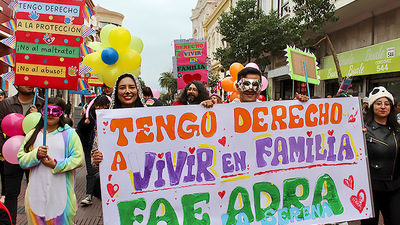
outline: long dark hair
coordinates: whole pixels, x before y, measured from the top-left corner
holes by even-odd
[[[40,131],[44,126],[44,120],[42,116],[41,118],[38,124],[37,124],[33,133],[29,140],[27,141],[24,147],[24,151],[27,152],[29,152],[29,148],[33,145],[36,139],[38,134]],[[54,104],[61,107],[63,110],[64,112],[65,110],[65,102],[62,98],[56,97],[50,97],[48,100],[48,104]],[[64,127],[67,123],[67,121],[63,114],[62,116],[61,114],[59,121],[59,127],[64,128]]]
[[[397,113],[394,106],[392,101],[388,99],[390,103],[390,112],[387,118],[387,126],[388,126],[393,130],[399,129],[400,127],[400,125],[397,120]],[[367,124],[371,124],[374,120],[374,104],[377,102],[375,101],[371,106],[367,112],[365,116],[365,121]]]
[[[193,81],[192,81],[188,84],[185,87],[179,96],[178,95],[177,101],[182,103],[185,104],[187,103],[188,99],[187,90],[188,92],[188,90],[192,83],[193,84],[195,85],[198,91],[198,96],[199,102],[197,103],[201,103],[201,102],[209,99],[209,93],[206,88],[204,84],[199,81],[195,80]]]
[[[123,108],[121,107],[121,103],[118,97],[118,86],[120,82],[122,79],[127,77],[131,78],[134,82],[138,90],[137,94],[137,98],[135,102],[134,107],[144,107],[141,101],[140,94],[142,92],[140,84],[137,84],[132,74],[124,74],[117,78],[117,80],[114,89],[114,101],[115,101],[113,109],[119,108]]]

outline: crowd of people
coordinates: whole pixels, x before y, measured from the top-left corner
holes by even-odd
[[[21,189],[21,182],[24,175],[29,182],[26,192],[25,210],[31,224],[74,224],[77,207],[77,201],[74,191],[74,170],[85,163],[87,173],[86,178],[86,197],[79,202],[86,206],[92,205],[92,197],[101,198],[98,166],[103,160],[103,154],[98,148],[98,142],[95,111],[101,109],[114,109],[159,106],[163,104],[152,96],[151,88],[146,87],[142,88],[137,77],[131,74],[123,74],[117,79],[114,88],[103,86],[101,95],[95,97],[87,106],[86,110],[82,112],[82,118],[74,130],[68,125],[66,120],[70,113],[64,100],[58,97],[49,97],[47,113],[47,140],[46,145],[42,144],[44,122],[43,117],[33,130],[27,134],[18,154],[19,165],[9,163],[0,158],[1,194],[5,196],[5,207],[0,203],[0,222],[4,219],[10,221],[3,224],[16,224],[17,208],[17,199]],[[400,140],[400,128],[396,110],[397,104],[392,94],[383,87],[376,87],[371,92],[368,97],[363,99],[363,115],[365,115],[365,136],[367,143],[375,211],[375,218],[363,220],[362,224],[378,224],[380,212],[382,214],[386,225],[397,224],[400,219],[400,214],[396,214],[398,203],[400,199],[400,159],[398,155]],[[34,93],[32,87],[24,86],[15,86],[19,93],[4,100],[5,92],[0,89],[0,120],[10,113],[19,113],[25,115],[34,112],[40,112],[44,115],[43,99],[38,98],[33,105]],[[247,67],[239,71],[236,86],[239,96],[233,103],[258,102],[262,85],[261,73],[257,68]],[[222,98],[217,92],[210,95],[204,84],[198,81],[191,81],[182,91],[173,105],[201,105],[210,109],[215,104],[224,103]],[[302,102],[308,101],[309,97],[297,93],[294,98]],[[8,138],[0,129],[0,149]]]

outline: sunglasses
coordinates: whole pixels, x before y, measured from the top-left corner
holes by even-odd
[[[63,113],[64,113],[62,108],[61,107],[57,105],[53,106],[49,105],[48,108],[47,112],[47,116],[51,116],[50,115],[55,117],[59,117],[63,115]],[[43,107],[41,111],[42,115],[44,115],[44,113],[45,109]]]
[[[240,89],[243,91],[254,90],[252,91],[258,92],[261,88],[262,86],[261,81],[260,79],[256,79],[242,78],[238,83]]]

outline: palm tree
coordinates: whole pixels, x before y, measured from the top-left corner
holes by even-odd
[[[159,83],[159,84],[162,88],[166,88],[170,97],[170,100],[173,100],[173,96],[177,93],[177,79],[174,77],[173,72],[164,72],[160,74]]]

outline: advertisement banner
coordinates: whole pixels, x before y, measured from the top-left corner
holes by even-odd
[[[81,60],[79,53],[80,46],[83,41],[81,34],[84,21],[82,11],[86,1],[80,0],[73,0],[69,1],[61,0],[26,0],[24,1],[18,1],[18,10],[16,14],[17,21],[16,25],[17,29],[15,33],[17,43],[15,51],[16,63],[14,68],[16,85],[25,85],[46,88],[77,90],[77,84],[79,77],[79,64]]]
[[[185,39],[175,40],[174,43],[175,55],[173,59],[174,61],[174,73],[176,73],[177,79],[177,86],[178,90],[184,89],[187,84],[194,80],[198,80],[208,86],[207,65],[207,47],[205,38],[203,39],[193,39],[183,40]]]
[[[373,216],[367,157],[365,152],[360,109],[358,98],[312,99],[305,103],[294,101],[218,104],[210,109],[200,106],[159,107],[103,110],[97,111],[98,144],[104,159],[100,166],[103,217],[105,225],[132,224],[183,224],[322,224],[368,218]]]
[[[400,39],[394,40],[347,52],[341,53],[337,55],[342,73],[343,77],[359,76],[400,71],[400,67],[397,62],[400,60],[400,53],[399,49],[400,45]],[[332,56],[323,57],[323,69],[318,70],[322,80],[337,78],[337,73]]]

